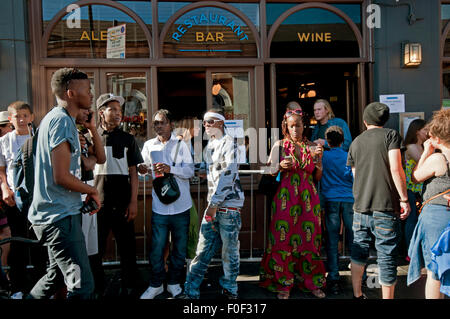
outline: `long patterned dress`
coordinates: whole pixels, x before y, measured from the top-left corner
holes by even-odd
[[[295,162],[294,169],[282,173],[281,185],[272,201],[272,216],[269,231],[267,248],[262,260],[260,268],[260,286],[264,287],[273,292],[290,291],[296,283],[302,291],[308,292],[325,287],[325,267],[319,257],[322,238],[320,220],[320,203],[318,194],[313,181],[314,164],[307,145],[302,143],[300,147],[300,154],[294,155],[295,145],[288,140],[284,140],[280,158],[281,162],[287,154],[293,156]]]

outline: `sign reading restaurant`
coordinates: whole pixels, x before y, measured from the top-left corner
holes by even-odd
[[[250,39],[238,22],[225,16],[219,14],[213,13],[205,14],[201,14],[188,16],[176,29],[173,33],[171,38],[179,43],[182,38],[193,26],[212,25],[218,25],[223,26],[231,30],[240,41],[246,40]],[[208,41],[223,42],[223,33],[217,32],[213,35],[210,31],[206,35],[200,32],[196,32],[196,41],[199,42]]]

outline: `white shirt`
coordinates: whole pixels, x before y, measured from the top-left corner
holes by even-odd
[[[149,153],[152,151],[162,151],[163,155],[163,160],[162,162],[170,166],[170,171],[174,176],[178,184],[180,191],[180,197],[174,202],[168,205],[161,203],[154,190],[152,190],[152,208],[153,212],[163,215],[172,215],[184,212],[192,207],[192,200],[190,192],[190,187],[189,180],[194,174],[194,168],[193,161],[190,150],[185,142],[181,140],[175,167],[173,164],[175,157],[176,147],[179,140],[172,134],[170,139],[164,144],[156,137],[145,142],[141,153],[145,164],[150,168],[153,163]],[[153,178],[155,178],[154,172],[152,171]]]
[[[7,179],[8,186],[14,191],[13,163],[18,151],[30,136],[29,134],[25,135],[17,135],[16,131],[11,131],[13,132],[9,132],[0,138],[0,167],[6,167]]]

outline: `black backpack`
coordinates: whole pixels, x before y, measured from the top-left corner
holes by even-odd
[[[18,151],[13,163],[13,180],[15,187],[15,198],[16,204],[19,210],[24,213],[27,214],[33,198],[34,182],[34,159],[36,152],[36,148],[38,133],[37,129],[35,135],[27,139],[20,149]]]

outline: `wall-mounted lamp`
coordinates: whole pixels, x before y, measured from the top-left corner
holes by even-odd
[[[414,67],[418,67],[422,62],[422,51],[421,44],[419,43],[413,43],[403,42],[402,45],[402,56],[401,58],[402,62],[402,66],[403,68]]]

